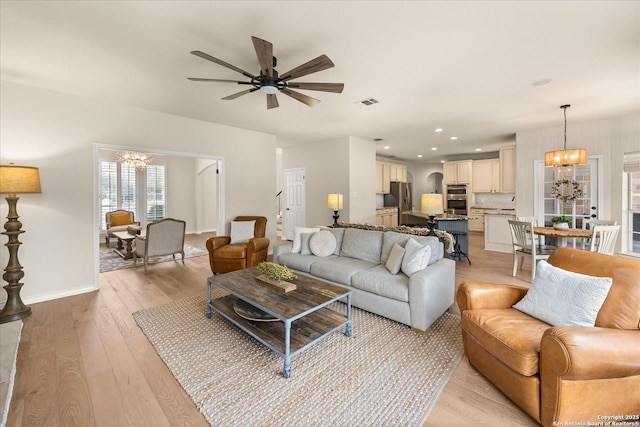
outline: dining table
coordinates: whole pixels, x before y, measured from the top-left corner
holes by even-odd
[[[562,228],[560,229],[552,227],[534,227],[533,230],[534,234],[546,237],[552,237],[558,239],[558,246],[566,246],[566,239],[587,239],[592,237],[592,230],[568,228]],[[575,240],[573,246],[576,247]]]

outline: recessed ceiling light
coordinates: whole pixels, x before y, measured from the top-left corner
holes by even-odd
[[[457,136],[453,136],[449,138],[452,140],[456,140],[459,138]]]
[[[385,151],[386,150],[390,149],[390,146],[384,146]]]
[[[437,147],[432,147],[431,150],[433,151],[435,151],[439,148]]]
[[[444,163],[445,163],[445,160],[442,160],[439,162]]]
[[[424,155],[420,154],[416,156],[419,158],[422,158],[423,156]]]
[[[545,78],[540,80],[539,80],[532,83],[533,86],[540,86],[545,85],[551,82],[553,80],[549,78]]]
[[[482,151],[482,148],[476,148],[475,151],[477,152]]]
[[[434,132],[439,133],[443,131],[443,129],[441,128],[436,128],[434,131]]]

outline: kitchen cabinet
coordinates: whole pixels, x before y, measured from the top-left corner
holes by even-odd
[[[443,166],[443,184],[470,184],[472,176],[472,163],[471,159],[466,161],[445,162]]]
[[[485,224],[485,215],[486,209],[480,209],[472,208],[469,213],[468,228],[471,231],[477,231],[484,232]]]
[[[376,194],[390,194],[390,189],[391,175],[390,164],[382,162],[376,161]]]
[[[485,231],[484,235],[485,239],[485,250],[511,253],[513,250],[511,231],[507,220],[515,220],[515,215],[497,214],[489,213],[485,215]]]
[[[514,193],[516,189],[515,187],[516,177],[516,146],[506,146],[499,149],[500,175],[500,192],[507,193]]]
[[[394,227],[398,226],[398,208],[385,208],[383,209],[377,209],[376,214],[376,225],[379,225],[387,227]]]
[[[488,159],[484,160],[473,161],[473,191],[476,193],[495,193],[500,192],[500,159]]]
[[[407,182],[407,177],[408,173],[407,171],[408,167],[405,165],[376,161],[376,194],[389,194],[390,190],[390,182]]]

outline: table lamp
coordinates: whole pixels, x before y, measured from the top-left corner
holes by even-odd
[[[343,209],[343,195],[338,193],[328,194],[328,208],[334,211],[333,219],[334,219],[333,227],[335,228],[339,227],[337,221],[339,217],[338,212],[339,210]]]
[[[20,281],[25,275],[18,259],[18,250],[21,243],[17,237],[24,232],[16,209],[18,200],[17,193],[41,193],[41,188],[38,167],[17,166],[12,163],[8,165],[0,165],[0,193],[8,194],[6,198],[9,207],[7,221],[4,225],[5,231],[0,234],[8,236],[7,246],[9,251],[9,260],[2,278],[9,283],[3,287],[7,293],[7,299],[4,307],[0,312],[0,324],[25,318],[31,314],[31,308],[23,303],[20,296],[20,291],[23,285]]]
[[[444,212],[443,207],[443,194],[422,194],[421,205],[421,212],[425,213],[429,216],[429,220],[427,224],[429,231],[428,236],[436,236],[434,229],[437,228],[437,224],[435,220],[435,216]]]

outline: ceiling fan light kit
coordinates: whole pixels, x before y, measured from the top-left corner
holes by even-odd
[[[198,78],[187,78],[192,81],[209,82],[226,82],[252,86],[254,87],[222,98],[224,100],[232,100],[249,93],[259,90],[267,95],[267,108],[271,109],[279,106],[276,94],[280,92],[307,105],[312,107],[321,101],[291,89],[313,90],[326,92],[341,93],[344,88],[344,83],[289,82],[292,80],[334,67],[333,62],[324,54],[297,67],[279,76],[276,70],[277,60],[273,55],[273,47],[270,42],[251,36],[260,67],[260,72],[257,76],[219,59],[200,51],[191,51],[192,54],[230,69],[239,73],[250,79],[249,81],[242,81],[222,79]]]
[[[551,151],[545,153],[545,167],[562,167],[586,164],[588,160],[587,149],[566,149],[566,129],[567,125],[566,114],[566,109],[570,107],[569,103],[560,107],[564,112],[564,146],[563,150]]]

